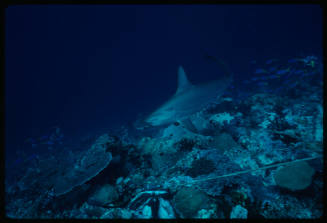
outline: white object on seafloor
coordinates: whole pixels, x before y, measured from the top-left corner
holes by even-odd
[[[146,205],[143,209],[142,212],[142,213],[143,216],[141,216],[147,219],[150,219],[152,216],[152,211],[150,206]]]
[[[225,113],[219,113],[214,115],[210,117],[210,121],[212,121],[218,123],[220,124],[218,125],[223,125],[225,121],[226,122],[229,124],[231,120],[232,120],[235,118],[228,113],[224,112]]]
[[[171,219],[175,218],[174,212],[172,207],[169,202],[169,201],[164,200],[163,198],[159,198],[159,204],[158,217],[161,219]]]

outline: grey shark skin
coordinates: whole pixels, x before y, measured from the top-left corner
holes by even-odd
[[[207,105],[218,97],[222,95],[226,88],[228,87],[232,80],[232,74],[225,75],[218,80],[215,80],[210,82],[197,85],[194,85],[189,82],[182,66],[179,66],[178,71],[178,85],[176,93],[167,101],[145,119],[146,123],[152,126],[158,126],[165,125],[173,123],[177,121],[181,121],[187,119],[191,115],[203,109]]]

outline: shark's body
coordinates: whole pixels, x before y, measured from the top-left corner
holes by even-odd
[[[177,121],[182,121],[188,118],[193,114],[203,109],[203,108],[222,94],[232,81],[232,77],[231,74],[227,75],[224,75],[221,79],[212,81],[207,83],[196,85],[191,84],[188,80],[183,68],[180,66],[178,70],[178,85],[176,93],[166,102],[162,105],[145,119],[146,123],[152,126],[157,126],[169,124],[173,123]]]

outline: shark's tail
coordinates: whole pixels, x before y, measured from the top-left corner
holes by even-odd
[[[217,62],[222,68],[224,72],[224,77],[227,78],[231,79],[232,80],[234,76],[234,75],[229,66],[221,59],[218,59],[216,60]]]
[[[208,60],[210,60],[216,63],[220,66],[223,71],[223,76],[224,74],[223,78],[231,81],[233,80],[234,75],[229,66],[221,59],[217,59],[216,57],[210,55],[209,56],[206,52],[204,57]]]

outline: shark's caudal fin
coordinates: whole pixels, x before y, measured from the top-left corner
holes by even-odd
[[[189,81],[182,66],[179,66],[178,71],[178,84],[176,94],[177,94],[192,86],[192,85]]]
[[[223,71],[224,72],[223,75],[224,78],[228,78],[232,80],[234,75],[229,68],[225,62],[221,59],[214,57],[216,56],[209,55],[206,51],[204,54],[204,58],[209,61],[217,63],[219,65]]]
[[[216,59],[216,61],[220,66],[223,70],[224,79],[225,78],[230,78],[228,79],[232,80],[234,75],[233,74],[227,64],[221,59]]]

